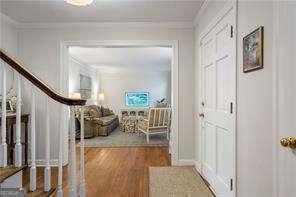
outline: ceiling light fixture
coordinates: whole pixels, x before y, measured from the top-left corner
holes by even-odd
[[[65,2],[66,2],[73,5],[80,6],[86,6],[94,2],[92,1],[94,0],[65,0]]]

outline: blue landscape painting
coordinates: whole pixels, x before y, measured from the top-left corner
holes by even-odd
[[[127,107],[148,107],[149,105],[149,93],[147,92],[126,92],[125,95],[125,102]]]

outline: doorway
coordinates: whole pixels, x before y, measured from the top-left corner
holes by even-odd
[[[69,70],[69,47],[73,46],[86,47],[100,47],[104,48],[116,47],[120,48],[127,47],[169,47],[172,49],[171,76],[171,107],[172,111],[171,124],[171,130],[169,140],[169,151],[171,155],[171,159],[172,165],[177,165],[179,160],[179,153],[178,130],[178,41],[65,41],[61,43],[61,91],[64,95],[69,93],[69,74],[68,76]],[[65,136],[65,142],[67,139],[66,134]]]
[[[201,75],[200,84],[200,108],[201,148],[201,173],[203,177],[210,185],[217,196],[235,196],[235,155],[236,149],[235,145],[236,137],[236,38],[235,34],[236,22],[236,5],[233,3],[224,8],[207,29],[204,30],[200,37],[200,71]]]
[[[86,147],[108,148],[121,147],[161,147],[168,148],[169,142],[169,138],[171,99],[171,78],[172,48],[163,46],[125,47],[121,46],[103,47],[92,47],[71,46],[69,49],[69,96],[72,98],[81,98],[87,100],[84,113],[97,120],[91,120],[87,119],[84,121],[85,127],[85,136],[86,140],[84,142]],[[80,139],[80,120],[77,119],[76,139]],[[76,118],[80,116],[80,112],[78,109]]]

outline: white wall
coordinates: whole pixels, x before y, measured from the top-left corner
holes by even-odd
[[[108,73],[101,73],[100,77],[101,81],[101,90],[105,95],[105,100],[102,104],[106,105],[112,109],[117,113],[118,113],[120,109],[125,108],[125,92],[142,91],[146,91],[150,93],[150,105],[155,104],[156,100],[161,100],[159,99],[165,98],[171,101],[171,72],[167,71],[162,71],[146,73],[138,72]]]
[[[178,40],[179,42],[179,131],[179,159],[190,160],[194,158],[194,132],[193,128],[194,122],[193,106],[194,100],[194,94],[193,96],[194,86],[194,33],[193,28],[166,28],[148,27],[134,28],[115,27],[111,28],[97,27],[84,28],[64,26],[66,27],[46,28],[22,28],[19,33],[20,43],[19,57],[25,62],[29,69],[55,89],[60,89],[60,45],[61,41],[96,40]],[[51,122],[52,142],[58,142],[58,124],[56,121],[59,116],[59,108],[57,104],[53,104],[51,108],[53,112]],[[43,108],[36,122],[40,123],[37,128],[40,133],[37,137],[39,146],[38,155],[41,157],[44,152],[41,145],[45,143],[41,135],[44,131],[42,125],[44,125]],[[57,147],[52,146],[51,156],[56,159],[58,155]]]
[[[9,18],[8,18],[0,13],[0,48],[3,49],[11,55],[15,57],[17,57],[18,53],[18,31],[16,23]],[[11,68],[7,66],[6,65],[6,69],[7,77],[6,75],[7,80],[6,82],[7,86],[7,90],[11,88],[12,83],[16,80],[13,80],[13,72]],[[0,75],[2,78],[2,67],[0,70]],[[0,91],[2,92],[2,84],[0,87]],[[1,64],[5,64],[3,63],[1,59]],[[13,90],[12,94],[15,93]]]
[[[14,56],[17,56],[18,52],[18,31],[17,26],[14,21],[13,21],[0,13],[0,23],[1,27],[0,36],[0,47],[5,50],[10,54]]]
[[[91,78],[92,82],[91,93],[91,99],[97,100],[97,97],[99,86],[99,74],[96,69],[94,69],[87,65],[83,65],[82,63],[77,60],[70,57],[69,60],[69,93],[79,92],[80,86],[80,74],[82,74]]]
[[[238,79],[238,94],[237,131],[237,156],[238,196],[243,197],[260,195],[262,197],[270,197],[273,193],[273,142],[273,126],[272,122],[273,110],[273,94],[272,90],[273,80],[273,22],[273,3],[269,2],[248,2],[240,1],[238,4],[238,41],[237,45]],[[260,25],[264,26],[264,69],[246,74],[242,72],[243,59],[242,54],[242,38],[246,35]]]
[[[273,45],[273,26],[272,22],[273,16],[273,2],[238,1],[238,23],[237,32],[238,36],[237,45],[237,197],[243,197],[256,196],[265,197],[269,197],[273,196],[273,135],[272,119],[273,113],[272,99],[273,61],[272,63]],[[243,61],[242,42],[243,37],[260,25],[264,25],[264,69],[246,74],[242,72]],[[198,41],[200,32],[209,24],[223,6],[223,2],[211,1],[201,17],[200,24],[196,28],[196,49],[200,46]],[[196,156],[197,162],[200,162],[200,138],[196,138]],[[198,122],[196,122],[195,130],[198,130]],[[196,108],[198,113],[198,103],[195,103]],[[198,81],[198,74],[194,80]],[[198,57],[195,62],[198,66]],[[195,93],[196,97],[199,94]]]
[[[0,13],[0,48],[3,49],[9,54],[13,56],[17,57],[18,53],[18,30],[16,26],[16,23],[10,19]],[[11,96],[15,94],[15,90],[11,91],[9,91],[10,90],[11,87],[15,87],[15,78],[13,69],[12,69],[5,63],[1,60],[0,75],[0,97],[1,99],[2,91],[2,66],[5,66],[6,72],[6,89],[8,94],[8,90],[10,95],[7,95],[7,100]]]

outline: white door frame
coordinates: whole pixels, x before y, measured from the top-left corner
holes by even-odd
[[[201,41],[216,25],[232,8],[234,11],[235,22],[233,30],[234,40],[235,45],[234,54],[236,66],[237,64],[237,36],[236,32],[237,26],[237,2],[236,0],[234,1],[228,1],[225,5],[216,16],[205,29],[201,31],[201,33],[199,37],[199,42],[200,44],[202,42]],[[236,98],[236,103],[234,103],[233,110],[235,114],[236,118],[235,117],[235,122],[234,141],[234,166],[233,164],[234,168],[233,186],[234,196],[236,196],[237,190],[236,180],[237,180],[236,174],[237,164],[236,157],[237,159],[236,153],[237,155],[237,143],[236,145],[237,139],[236,140],[237,133],[237,109],[237,100]],[[201,133],[201,122],[199,122],[199,127],[198,125],[199,132],[198,137],[199,141],[198,152],[200,155],[200,163],[196,163],[195,166],[196,170],[200,172],[201,175],[202,162],[204,157],[203,154],[203,136]],[[202,98],[202,88],[201,67],[201,46],[199,43],[199,52],[198,57],[199,57],[198,66],[199,79],[198,82],[199,83],[198,90],[199,95],[198,93],[199,111],[201,106]],[[236,93],[235,94],[237,99],[237,68],[235,72],[236,73],[235,88]]]
[[[278,151],[279,147],[278,140],[280,138],[279,133],[278,125],[279,121],[278,112],[279,107],[278,98],[279,89],[278,88],[279,78],[278,74],[279,68],[278,69],[279,64],[278,55],[279,50],[278,49],[279,43],[278,39],[280,30],[279,28],[280,24],[279,25],[280,19],[279,2],[273,2],[273,32],[274,30],[273,39],[273,67],[272,67],[274,71],[273,74],[273,85],[272,83],[273,91],[273,110],[274,112],[272,117],[273,123],[274,134],[273,139],[274,140],[273,153],[274,157],[273,158],[273,191],[274,197],[278,197],[279,187],[279,176],[280,176],[278,172],[279,162],[278,157],[279,159],[279,155]]]
[[[281,69],[281,65],[284,62],[280,62],[281,59],[279,55],[282,51],[281,44],[280,40],[281,32],[284,31],[281,27],[281,21],[282,23],[281,16],[281,2],[275,1],[273,4],[273,38],[272,42],[273,46],[273,66],[272,64],[273,74],[272,76],[273,80],[272,87],[273,97],[272,95],[273,101],[273,113],[272,117],[273,127],[273,183],[273,197],[281,197],[283,191],[289,191],[289,190],[281,188],[281,184],[283,184],[280,179],[283,174],[281,174],[281,162],[286,162],[282,160],[280,150],[285,148],[281,147],[280,143],[280,139],[287,136],[282,134],[286,131],[282,130],[281,121],[283,113],[281,111],[281,104],[283,104],[279,96],[283,90],[282,80],[285,80],[286,83],[288,79],[283,79],[283,74],[279,73],[285,73]],[[286,148],[286,151],[289,151],[289,148]],[[295,156],[295,150],[294,153]]]
[[[109,46],[145,46],[161,46],[172,47],[173,54],[172,55],[171,81],[172,83],[171,87],[172,105],[172,120],[170,140],[169,145],[169,149],[171,156],[172,165],[179,165],[179,138],[178,140],[179,132],[179,87],[178,83],[179,79],[179,52],[178,40],[98,40],[79,40],[77,41],[62,41],[60,44],[60,90],[63,94],[68,96],[68,91],[69,77],[68,75],[69,71],[68,58],[69,56],[68,51],[68,47],[73,46],[102,46],[100,47]],[[67,146],[68,140],[67,134],[65,134],[65,146]],[[67,158],[68,152],[64,152],[65,156],[67,156],[62,158]],[[66,132],[67,130],[66,125],[62,126]],[[69,121],[66,119],[62,121],[65,122]],[[67,108],[65,108],[65,113],[67,113]]]

